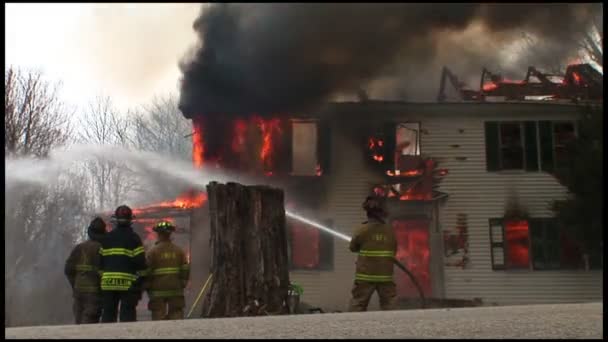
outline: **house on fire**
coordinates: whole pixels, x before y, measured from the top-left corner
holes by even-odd
[[[372,191],[388,198],[391,222],[398,237],[399,247],[397,256],[415,275],[429,298],[462,299],[480,298],[484,304],[513,304],[571,302],[597,300],[603,297],[603,264],[599,243],[597,252],[583,253],[574,240],[556,226],[549,206],[551,201],[564,197],[566,192],[553,175],[554,170],[563,166],[563,145],[576,134],[580,107],[573,104],[542,102],[502,102],[416,103],[364,101],[331,103],[315,113],[269,117],[248,116],[232,117],[218,125],[211,116],[185,114],[195,125],[193,162],[202,168],[219,166],[262,178],[286,190],[286,208],[350,235],[365,218],[360,204]],[[328,311],[346,310],[353,281],[356,255],[350,252],[346,243],[326,233],[288,219],[290,278],[304,288],[303,301]],[[198,241],[191,248],[194,284],[202,284],[208,273],[208,221],[204,206],[193,212],[191,219],[191,241]],[[416,298],[417,292],[405,274],[396,269],[395,276],[400,298]],[[374,295],[369,309],[378,308]]]

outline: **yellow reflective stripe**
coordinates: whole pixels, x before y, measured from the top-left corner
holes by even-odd
[[[121,291],[125,291],[129,289],[131,287],[129,286],[106,286],[102,285],[101,288],[104,291],[114,291],[116,290]]]
[[[134,250],[131,250],[123,248],[114,248],[106,249],[100,248],[100,253],[102,256],[119,255],[123,255],[131,257],[134,257],[145,252],[144,251],[143,245],[142,247],[135,248]]]
[[[176,267],[169,267],[167,268],[160,268],[152,270],[151,273],[153,275],[157,275],[174,274],[178,274],[180,271],[180,269]]]
[[[392,257],[396,254],[395,253],[394,251],[386,250],[372,250],[374,251],[368,250],[361,250],[358,254],[362,256],[379,257]]]
[[[373,275],[358,273],[356,273],[355,279],[358,280],[374,282],[379,282],[392,281],[392,276],[382,275]]]
[[[101,249],[100,252],[102,256],[115,255],[121,255],[132,256],[132,251],[124,248],[111,248],[109,249]]]
[[[104,272],[102,276],[102,279],[122,279],[133,280],[133,281],[137,279],[137,275],[132,274],[128,273],[118,272]]]
[[[184,291],[180,290],[164,290],[166,291],[158,290],[149,290],[147,294],[151,297],[163,297],[182,296]]]

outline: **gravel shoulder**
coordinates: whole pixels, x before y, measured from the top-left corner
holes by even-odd
[[[5,328],[5,339],[36,339],[40,338],[67,339],[122,339],[135,338],[139,339],[214,338],[395,338],[531,338],[601,339],[603,335],[603,303],[597,303],[513,306],[393,311],[381,311],[361,313],[337,313],[285,316],[208,319],[192,319],[177,321],[144,322],[107,324],[23,327]]]

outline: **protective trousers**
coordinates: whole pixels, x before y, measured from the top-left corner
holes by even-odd
[[[184,296],[177,296],[175,297],[170,297],[150,298],[148,305],[148,308],[151,312],[152,320],[179,320],[184,318],[183,308],[185,307],[185,301]]]
[[[102,291],[102,306],[103,310],[102,317],[102,323],[110,323],[117,322],[119,304],[120,306],[120,322],[131,322],[136,321],[136,307],[141,296],[139,292],[131,291]]]
[[[396,307],[397,296],[396,298],[396,287],[394,282],[368,282],[356,280],[352,290],[352,297],[349,310],[353,312],[366,311],[371,297],[376,290],[377,290],[381,309],[384,310],[394,310]]]
[[[88,293],[74,292],[73,297],[74,300],[73,305],[73,312],[75,319],[75,324],[82,324],[99,323],[100,318],[101,314],[101,299],[99,293]]]

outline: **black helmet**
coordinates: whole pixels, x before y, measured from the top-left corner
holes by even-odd
[[[125,205],[120,205],[116,210],[114,215],[113,216],[119,224],[124,223],[129,223],[131,222],[133,218],[133,214],[131,208]]]
[[[386,213],[385,203],[384,198],[374,195],[370,195],[365,200],[362,205],[363,209],[370,215],[380,217],[385,215]]]
[[[106,225],[105,221],[101,218],[99,217],[95,217],[90,223],[87,230],[88,235],[90,239],[94,240],[98,240],[100,236],[104,235],[106,232]]]
[[[153,231],[157,232],[158,233],[168,233],[173,232],[177,229],[176,228],[171,222],[166,221],[162,221],[158,223],[153,227]]]

